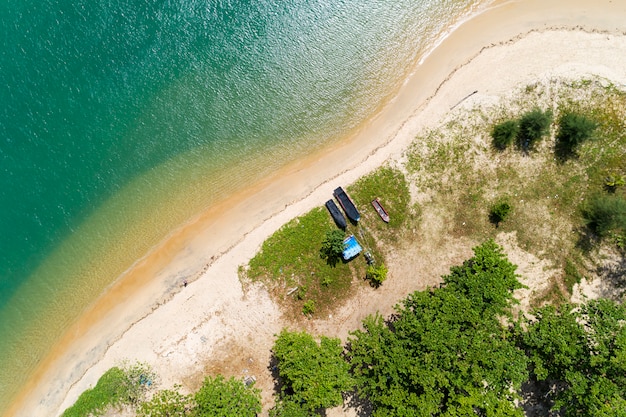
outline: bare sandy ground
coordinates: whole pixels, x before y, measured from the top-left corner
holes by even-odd
[[[464,106],[493,101],[515,88],[543,78],[561,76],[576,78],[597,74],[619,84],[626,84],[626,2],[615,0],[524,0],[500,2],[457,28],[416,68],[394,99],[353,137],[295,163],[204,213],[173,234],[108,290],[68,331],[6,415],[14,416],[56,416],[73,403],[81,392],[93,385],[104,371],[124,360],[148,362],[160,374],[163,388],[178,383],[193,389],[206,373],[218,370],[227,375],[256,377],[267,405],[271,403],[273,383],[267,368],[274,337],[283,327],[294,328],[299,320],[284,316],[260,285],[243,291],[237,272],[239,266],[247,263],[267,237],[289,220],[323,204],[336,186],[349,184],[384,163],[401,159],[402,153],[419,131],[436,125],[456,105]],[[364,316],[375,312],[390,313],[395,302],[411,291],[435,284],[450,267],[468,257],[475,242],[441,240],[434,224],[424,244],[389,259],[390,278],[378,291],[360,291],[334,315],[307,322],[305,326],[311,332],[346,338],[349,331],[358,327]],[[538,262],[521,254],[511,261],[520,265],[518,272],[530,281],[542,272]],[[500,242],[509,252],[517,250],[511,236],[502,236]],[[354,415],[354,409],[330,409],[329,415]]]

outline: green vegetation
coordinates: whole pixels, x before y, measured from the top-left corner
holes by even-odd
[[[494,224],[498,227],[500,223],[506,220],[512,209],[511,205],[506,201],[501,201],[492,206],[489,213],[489,218],[490,222]]]
[[[274,289],[277,300],[286,308],[291,309],[294,313],[306,311],[305,315],[312,314],[313,311],[327,311],[335,302],[349,293],[353,274],[365,275],[365,265],[359,263],[329,262],[320,256],[322,248],[331,231],[333,235],[344,236],[343,232],[335,227],[331,217],[325,208],[320,207],[286,224],[263,243],[261,250],[249,263],[248,268],[241,274],[252,281],[261,280]],[[341,239],[341,247],[343,251],[343,239]],[[295,287],[294,293],[289,291]],[[302,304],[309,303],[307,307]]]
[[[302,309],[302,313],[307,316],[311,315],[315,313],[315,301],[313,300],[308,300],[303,304]]]
[[[367,269],[366,277],[370,282],[373,286],[377,288],[381,286],[383,282],[387,279],[388,270],[384,264],[378,265],[370,265]]]
[[[509,120],[495,125],[491,133],[491,136],[493,140],[493,145],[496,149],[500,150],[504,150],[514,141],[518,134],[519,130],[519,122],[516,120]]]
[[[172,390],[163,390],[156,392],[151,400],[143,403],[139,407],[137,414],[138,417],[184,417],[190,415],[190,411],[196,407],[191,396],[180,394],[178,385]]]
[[[604,185],[607,191],[611,193],[615,193],[619,187],[623,187],[626,183],[626,179],[623,175],[614,172],[610,172],[604,179]]]
[[[196,393],[194,397],[196,404],[193,414],[194,417],[255,417],[262,409],[261,404],[260,391],[252,386],[248,387],[241,381],[231,378],[226,380],[223,376],[219,375],[214,378],[207,377],[204,381],[200,390]]]
[[[395,243],[401,238],[406,227],[410,225],[410,221],[414,214],[410,202],[409,184],[402,171],[389,167],[382,167],[370,174],[361,178],[347,189],[362,215],[361,223],[367,225],[367,229],[373,234],[376,239],[388,243]],[[378,197],[385,209],[390,214],[390,220],[388,224],[383,222],[372,207],[370,202]]]
[[[120,407],[124,405],[137,405],[144,400],[146,391],[155,378],[155,375],[148,365],[142,363],[138,363],[133,365],[125,365],[121,367],[114,367],[105,372],[98,381],[95,387],[87,390],[80,395],[74,405],[64,411],[62,417],[84,417],[92,415],[95,416],[101,415],[110,408],[115,407]]]
[[[565,304],[557,308],[550,306],[541,309],[535,313],[536,320],[526,320],[524,324],[528,331],[520,331],[521,346],[529,352],[533,379],[541,381],[549,381],[556,389],[548,393],[554,403],[553,409],[561,410],[563,416],[614,416],[623,415],[626,398],[626,309],[612,301],[600,299],[590,301],[579,308],[573,305]]]
[[[602,195],[593,197],[585,208],[583,213],[589,227],[595,233],[601,238],[605,238],[612,234],[617,235],[621,235],[626,234],[626,199],[620,196],[612,195]]]
[[[343,241],[345,237],[345,233],[339,229],[332,229],[327,232],[321,246],[320,253],[321,258],[326,260],[332,267],[342,260],[342,253],[345,248]]]
[[[504,336],[504,330],[499,320],[513,302],[512,291],[521,287],[514,273],[515,268],[492,240],[474,249],[475,256],[460,266],[452,268],[449,276],[444,277],[445,287],[413,293],[403,301],[393,321],[387,326],[379,315],[364,320],[364,331],[355,331],[350,342],[349,355],[358,382],[359,392],[370,400],[374,408],[374,416],[429,415],[489,415],[494,416],[523,415],[514,403],[519,397],[515,394],[527,377],[527,362],[523,352]]]
[[[291,404],[300,404],[300,408],[309,411],[313,411],[339,405],[343,402],[342,392],[350,390],[354,384],[349,372],[349,365],[342,357],[343,348],[339,339],[322,337],[319,345],[309,333],[290,332],[283,330],[278,337],[272,350],[277,363],[278,371],[282,384],[281,398]],[[287,415],[284,409],[280,415]],[[285,403],[280,407],[285,407]]]
[[[284,226],[263,244],[262,250],[241,273],[243,279],[262,280],[287,312],[307,315],[329,313],[351,295],[353,286],[380,283],[386,278],[385,257],[394,250],[419,250],[446,251],[451,242],[485,242],[474,249],[474,257],[451,269],[440,287],[408,294],[391,317],[373,316],[365,318],[362,329],[353,331],[344,350],[339,340],[283,331],[274,345],[277,396],[271,417],[308,417],[325,415],[325,408],[337,405],[356,386],[358,397],[373,408],[373,416],[523,416],[523,397],[551,409],[550,415],[577,416],[622,416],[626,406],[626,309],[607,299],[577,305],[568,304],[572,287],[585,276],[593,276],[603,264],[605,254],[616,257],[622,269],[624,252],[610,250],[626,246],[626,207],[622,173],[626,172],[626,93],[602,82],[586,80],[568,85],[534,85],[501,107],[478,108],[417,139],[396,168],[384,167],[359,180],[347,190],[361,211],[362,221],[347,228],[377,261],[369,267],[362,257],[332,265],[319,255],[335,227],[325,208],[317,208]],[[514,267],[493,240],[496,236],[508,239],[556,270],[545,277],[550,287],[531,301],[531,311],[519,311],[513,294],[520,286]],[[139,397],[117,391],[124,376],[115,368],[105,374],[92,393],[84,393],[90,406],[81,406],[84,412],[96,414],[109,405]],[[146,408],[160,411],[144,416],[175,415],[196,416],[198,395],[185,396],[171,391],[156,394]],[[503,120],[520,121],[516,143],[528,153],[494,151],[496,124]],[[538,109],[555,109],[558,130],[553,141],[539,147],[539,139],[549,133],[552,113]],[[378,196],[392,218],[389,224],[382,222],[369,203]],[[499,217],[495,229],[485,213],[485,202],[496,202],[489,213]],[[577,158],[558,158],[558,146],[567,146]],[[589,234],[592,245],[584,248],[580,240]],[[239,388],[244,385],[231,379]]]
[[[556,141],[555,150],[558,157],[563,160],[576,155],[579,146],[584,142],[590,139],[597,126],[595,122],[584,115],[567,111],[560,116],[558,123],[559,127],[556,137]]]
[[[532,150],[541,138],[549,134],[553,116],[550,110],[543,111],[537,107],[523,114],[519,122],[519,131],[517,137],[518,141],[518,145],[522,150],[527,151]]]

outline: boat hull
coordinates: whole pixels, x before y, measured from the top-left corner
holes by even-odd
[[[360,214],[356,207],[345,191],[340,186],[334,190],[334,196],[336,197],[343,209],[349,219],[357,223],[360,219]]]

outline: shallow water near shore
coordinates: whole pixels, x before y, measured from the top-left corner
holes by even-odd
[[[486,2],[441,0],[419,1],[335,1],[312,4],[300,1],[276,2],[141,2],[131,5],[120,2],[48,0],[44,2],[0,0],[3,41],[0,63],[2,109],[0,113],[0,219],[0,386],[0,414],[57,338],[99,294],[174,229],[222,198],[300,157],[351,134],[393,96],[411,69],[453,25]]]

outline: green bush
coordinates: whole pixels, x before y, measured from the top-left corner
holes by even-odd
[[[490,221],[497,226],[498,226],[500,222],[506,220],[512,209],[511,205],[506,201],[502,201],[497,203],[490,209],[489,216]]]
[[[327,261],[330,265],[334,265],[341,259],[342,253],[344,249],[344,245],[343,241],[345,237],[345,233],[341,230],[337,229],[334,229],[327,232],[320,251],[320,256]]]
[[[242,382],[232,377],[227,381],[223,376],[219,375],[214,378],[209,377],[205,378],[201,388],[195,395],[196,407],[194,417],[255,417],[262,411],[260,390],[253,387],[248,387]]]
[[[189,415],[189,411],[194,408],[192,396],[180,394],[178,385],[172,390],[163,390],[156,393],[150,401],[141,404],[137,413],[138,417],[184,417]]]
[[[519,131],[517,137],[518,141],[518,145],[522,150],[527,151],[532,149],[537,141],[549,133],[550,125],[552,121],[552,112],[549,110],[543,111],[539,108],[535,108],[522,116],[519,122]]]
[[[302,309],[302,313],[305,315],[310,315],[314,314],[316,309],[315,306],[315,301],[310,299],[306,301],[303,305]]]
[[[495,125],[491,134],[493,141],[493,146],[499,150],[503,150],[507,148],[514,140],[518,134],[519,130],[519,124],[517,120],[509,120]]]
[[[589,228],[601,238],[609,236],[612,232],[616,234],[622,234],[626,232],[626,199],[620,196],[612,195],[601,195],[591,199],[588,204],[583,210],[583,215]]]
[[[384,264],[378,266],[370,265],[367,269],[367,278],[371,283],[376,288],[380,286],[386,279],[388,270]]]
[[[565,112],[559,119],[559,129],[556,138],[556,149],[557,155],[561,158],[566,158],[575,154],[578,146],[585,141],[591,138],[594,131],[597,127],[597,123],[583,115],[571,112]]]
[[[281,396],[280,400],[290,407],[294,413],[288,413],[283,409],[279,416],[303,416],[302,409],[311,412],[325,408],[337,406],[343,403],[342,393],[353,389],[354,382],[350,374],[350,365],[343,359],[343,349],[340,339],[322,336],[319,344],[311,335],[305,332],[290,332],[283,329],[275,341],[272,351],[277,362],[277,368],[282,384]],[[301,407],[292,407],[296,403]]]
[[[626,183],[626,179],[620,174],[614,172],[610,172],[604,179],[604,186],[607,191],[614,194],[618,187],[624,186]]]

